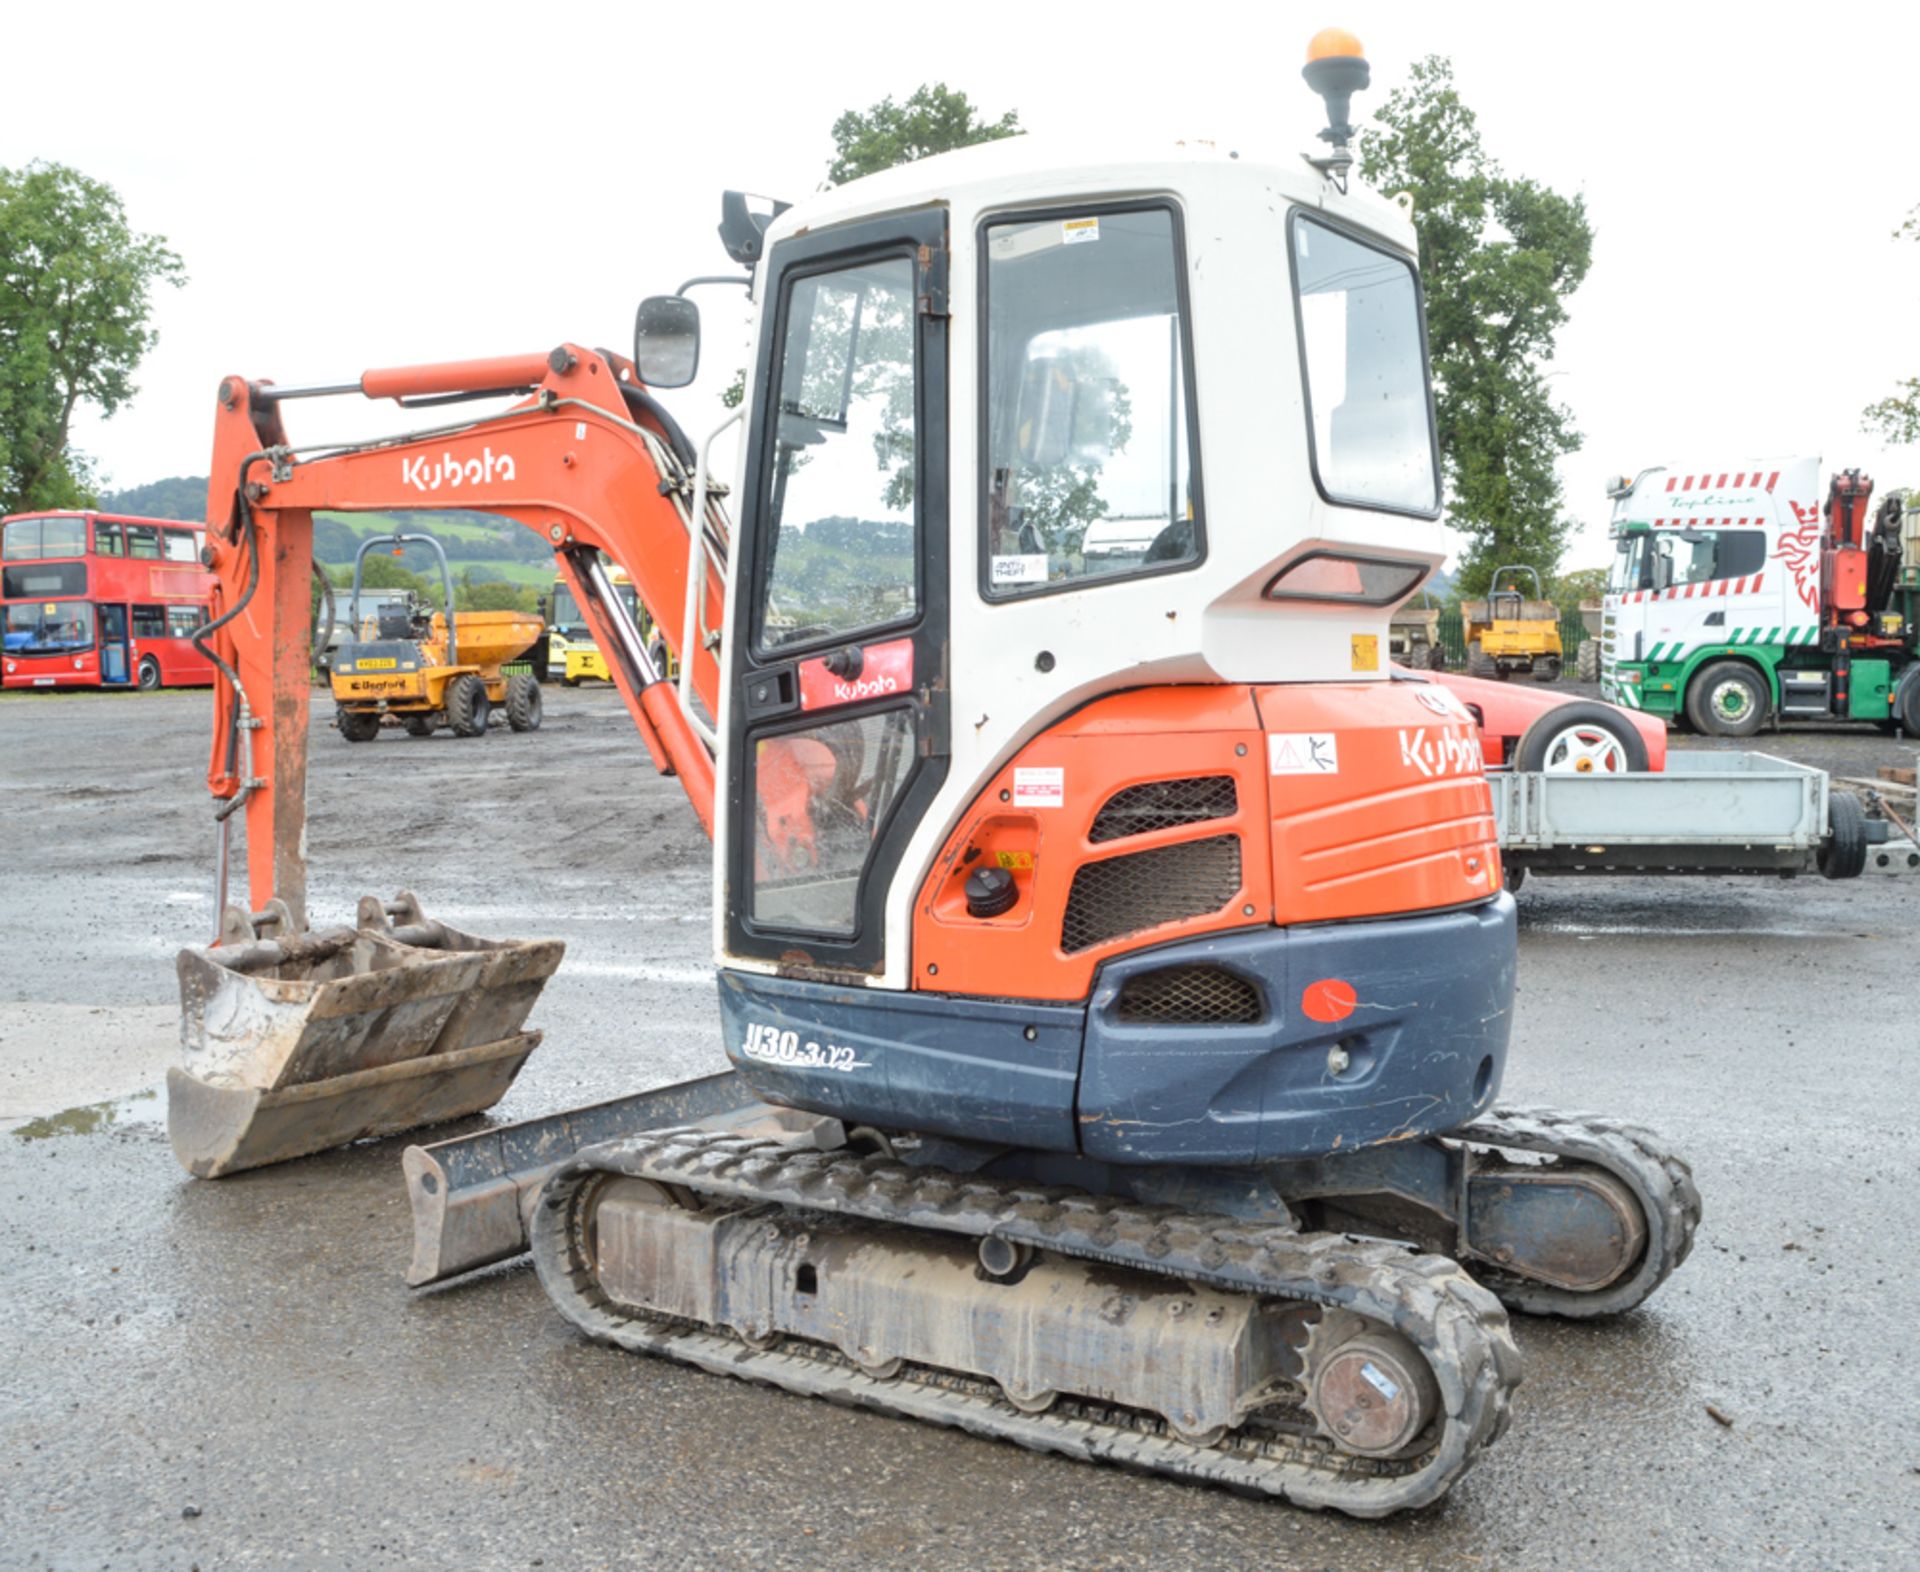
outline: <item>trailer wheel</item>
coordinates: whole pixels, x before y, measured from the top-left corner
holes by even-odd
[[[1498,679],[1502,675],[1495,660],[1485,654],[1482,644],[1477,640],[1468,646],[1466,669],[1468,675],[1480,679]]]
[[[336,712],[336,725],[347,741],[356,743],[375,740],[382,725],[378,711],[351,710],[342,708]]]
[[[541,724],[543,708],[542,696],[536,680],[530,675],[519,674],[509,677],[506,696],[506,711],[510,728],[518,733],[536,730]]]
[[[1523,887],[1527,876],[1527,868],[1524,864],[1518,865],[1508,862],[1503,856],[1502,863],[1503,885],[1508,893],[1517,895]]]
[[[1608,706],[1590,701],[1576,701],[1559,706],[1541,715],[1525,730],[1514,753],[1514,769],[1527,773],[1616,774],[1647,771],[1649,762],[1646,745],[1635,726]]]
[[[445,695],[445,708],[450,728],[457,737],[471,737],[483,735],[487,727],[490,709],[490,702],[484,683],[476,673],[464,673],[449,681]]]
[[[1709,665],[1696,675],[1686,692],[1686,709],[1696,731],[1708,735],[1744,737],[1755,735],[1767,718],[1771,703],[1765,679],[1752,667],[1740,661],[1722,661]]]
[[[1834,792],[1829,799],[1830,834],[1818,854],[1819,869],[1825,877],[1835,880],[1856,878],[1862,873],[1866,864],[1868,849],[1865,814],[1858,798],[1848,793]]]

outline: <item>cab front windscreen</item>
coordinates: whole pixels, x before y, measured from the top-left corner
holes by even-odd
[[[41,601],[11,604],[5,607],[4,630],[4,653],[14,656],[52,655],[91,650],[95,641],[94,608],[89,602],[75,600],[48,602]]]

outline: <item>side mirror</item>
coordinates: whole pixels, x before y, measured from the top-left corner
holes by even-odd
[[[666,389],[685,387],[694,380],[699,360],[699,311],[695,302],[680,296],[659,296],[643,300],[636,313],[633,359],[641,381],[651,387]]]

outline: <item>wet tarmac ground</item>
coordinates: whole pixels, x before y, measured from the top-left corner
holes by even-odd
[[[416,1297],[401,1286],[411,1232],[394,1139],[212,1184],[186,1180],[167,1147],[156,1086],[171,1056],[172,952],[210,929],[212,840],[203,793],[205,695],[0,700],[0,1271],[0,1568],[665,1567],[1906,1567],[1920,1564],[1920,1391],[1909,1375],[1920,1307],[1914,1138],[1920,1095],[1920,998],[1914,987],[1920,880],[1532,880],[1521,898],[1521,989],[1506,1099],[1627,1115],[1658,1127],[1692,1158],[1708,1210],[1696,1252],[1648,1307],[1608,1324],[1515,1323],[1528,1368],[1511,1429],[1438,1508],[1382,1524],[1358,1523],[1060,1460],[728,1381],[591,1345],[568,1330],[523,1264]],[[612,694],[554,690],[542,732],[350,745],[316,724],[311,845],[317,919],[344,917],[358,893],[414,888],[432,913],[483,932],[567,938],[570,954],[535,1015],[549,1036],[498,1114],[518,1118],[721,1066],[710,972],[707,847],[674,782],[653,776]],[[1824,731],[1758,744],[1858,775],[1902,753],[1875,733]]]

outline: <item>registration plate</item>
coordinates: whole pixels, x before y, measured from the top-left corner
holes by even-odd
[[[51,677],[38,677],[33,680],[33,686],[51,686],[55,684],[55,679]]]
[[[376,658],[374,659],[361,659],[356,662],[356,669],[364,671],[369,670],[394,670],[397,666],[397,658]]]

